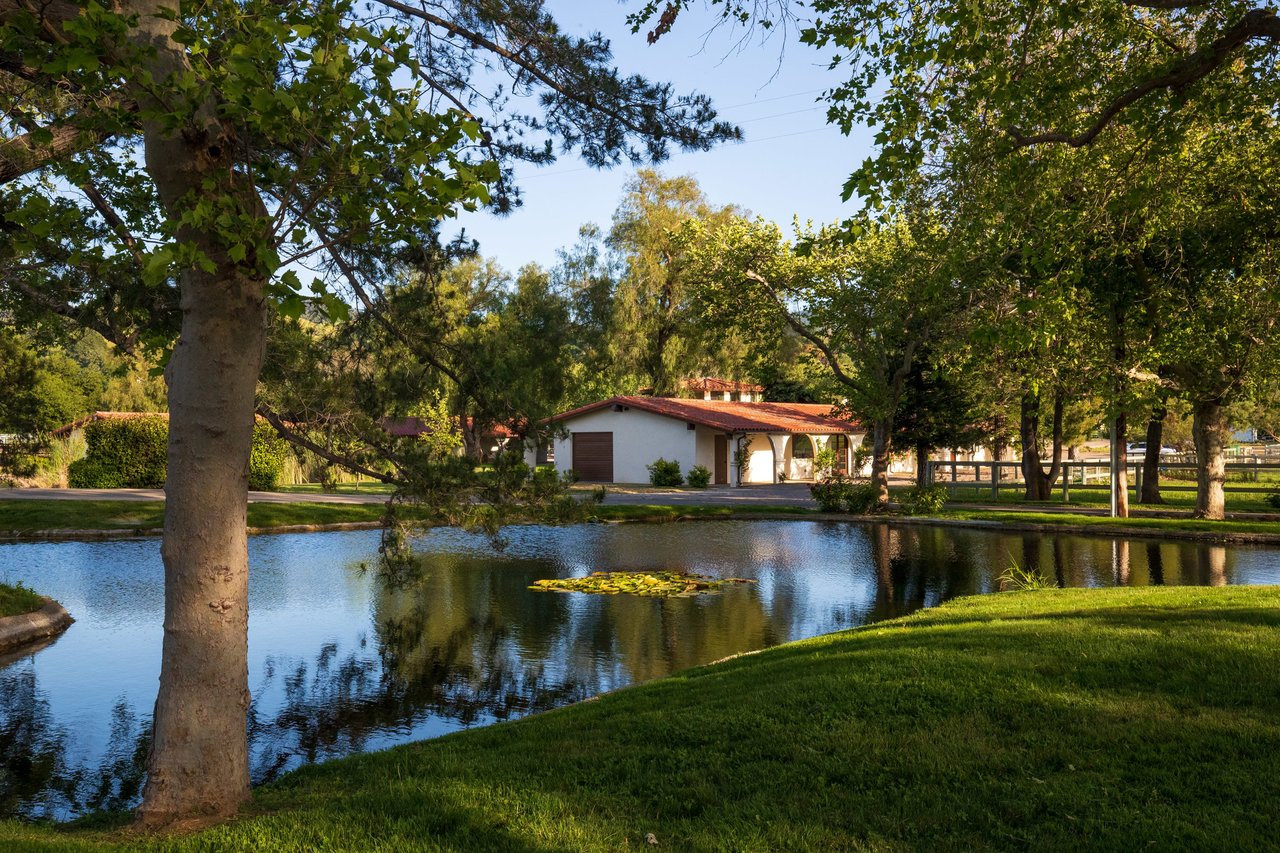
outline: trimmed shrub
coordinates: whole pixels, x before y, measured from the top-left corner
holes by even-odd
[[[164,486],[167,466],[167,418],[157,415],[93,421],[85,426],[87,449],[85,458],[69,467],[68,483],[74,488],[160,488]]]
[[[288,445],[270,424],[262,422],[255,423],[249,463],[248,484],[249,489],[259,491],[269,491],[275,488],[279,483],[288,451]]]
[[[655,486],[678,486],[683,485],[684,479],[680,471],[680,466],[678,460],[667,460],[661,457],[652,463],[646,466],[650,474],[650,483]]]
[[[695,488],[705,488],[709,486],[711,478],[711,471],[704,466],[700,465],[696,465],[688,471],[687,480],[688,485]]]
[[[86,425],[87,454],[84,458],[72,463],[68,469],[68,485],[73,488],[162,488],[166,481],[168,425],[167,419],[159,415],[144,415],[136,417],[94,421]],[[288,446],[268,423],[255,423],[249,465],[249,489],[268,490],[278,485]]]
[[[948,498],[948,492],[947,487],[940,485],[914,487],[901,496],[899,503],[904,512],[909,515],[933,515],[941,511]]]

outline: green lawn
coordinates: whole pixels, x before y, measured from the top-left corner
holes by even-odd
[[[648,832],[667,850],[1036,849],[1274,849],[1280,761],[1280,588],[1147,588],[1097,591],[1057,590],[967,598],[893,622],[778,647],[526,719],[301,770],[257,791],[244,819],[164,844],[167,850],[383,850],[532,851],[645,849]],[[0,845],[8,849],[100,849],[122,840],[98,821],[93,829],[0,823]]]
[[[271,491],[284,493],[317,494],[383,495],[390,495],[396,488],[392,485],[375,481],[366,481],[359,484],[351,483],[345,483],[339,484],[327,491],[319,483],[313,483],[279,486]]]
[[[29,613],[39,609],[45,604],[41,596],[21,584],[15,586],[0,582],[0,617],[4,617]]]
[[[0,500],[0,533],[28,533],[32,531],[70,529],[116,530],[144,530],[161,527],[163,520],[164,501],[55,500]],[[248,505],[248,526],[265,528],[292,525],[313,525],[345,522],[376,521],[384,514],[382,504],[261,503],[255,502]]]

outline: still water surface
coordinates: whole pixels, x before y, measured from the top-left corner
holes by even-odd
[[[835,522],[759,522],[511,528],[501,554],[484,537],[440,529],[417,541],[425,574],[410,587],[391,591],[361,565],[376,555],[379,534],[369,531],[251,537],[249,659],[252,700],[249,728],[253,781],[263,782],[299,765],[525,715],[734,654],[908,613],[960,595],[995,591],[999,574],[1013,561],[1034,566],[1063,586],[1280,583],[1280,549],[1007,534],[939,528],[870,526]],[[0,544],[0,580],[25,583],[61,601],[78,620],[59,640],[36,653],[0,658],[0,813],[67,818],[95,809],[131,807],[139,792],[159,669],[163,596],[159,540]],[[665,569],[755,579],[717,595],[665,600],[531,591],[533,580],[607,570]]]

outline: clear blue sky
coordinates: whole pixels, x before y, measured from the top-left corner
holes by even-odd
[[[698,153],[678,153],[657,167],[666,174],[693,174],[713,204],[736,204],[789,229],[793,216],[825,223],[850,216],[858,202],[841,203],[840,190],[849,173],[870,153],[869,133],[864,129],[848,137],[826,124],[821,92],[840,82],[840,75],[826,70],[824,56],[799,42],[794,32],[784,39],[776,34],[762,44],[758,36],[735,50],[736,35],[726,27],[707,33],[712,19],[697,6],[682,14],[674,29],[655,45],[648,45],[643,34],[631,35],[624,16],[640,3],[615,3],[604,0],[551,0],[550,7],[565,30],[582,35],[598,30],[611,40],[618,69],[672,82],[680,93],[696,91],[710,95],[722,117],[741,126],[745,140]],[[463,215],[451,229],[465,225],[468,235],[480,240],[481,251],[512,271],[531,261],[547,267],[555,263],[557,249],[575,243],[580,224],[594,222],[607,229],[625,181],[635,170],[626,165],[605,171],[588,168],[574,156],[561,156],[553,165],[518,168],[515,179],[523,192],[523,206],[504,218],[485,213]]]

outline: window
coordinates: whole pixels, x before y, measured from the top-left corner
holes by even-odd
[[[813,456],[813,446],[810,438],[806,435],[799,435],[793,440],[792,455],[794,459],[811,459]]]

